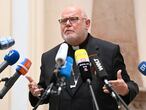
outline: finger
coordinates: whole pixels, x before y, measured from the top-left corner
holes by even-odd
[[[103,91],[104,93],[108,93],[110,92],[106,89],[104,89]]]
[[[122,79],[122,75],[121,74],[122,70],[118,70],[117,75],[117,79]],[[118,83],[118,81],[116,80],[109,80],[109,83],[114,84]]]
[[[26,78],[30,83],[34,81],[30,76],[25,76]]]
[[[38,89],[36,89],[33,91],[33,95],[36,96],[40,96],[42,91],[44,91],[44,89],[42,88]]]
[[[117,79],[122,79],[122,75],[121,74],[122,70],[118,70],[117,75]]]
[[[103,90],[107,88],[105,87],[104,85],[102,88]]]
[[[28,85],[29,89],[38,89],[38,85],[34,83],[31,83]]]
[[[113,85],[113,84],[117,84],[117,80],[109,80],[109,83]]]
[[[40,93],[45,90],[42,88],[38,88],[40,89],[35,89],[34,92],[39,93]]]
[[[109,92],[105,85],[102,87],[104,93],[109,93]]]

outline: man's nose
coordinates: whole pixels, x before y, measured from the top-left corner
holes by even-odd
[[[71,25],[71,23],[69,19],[66,21],[66,25]]]

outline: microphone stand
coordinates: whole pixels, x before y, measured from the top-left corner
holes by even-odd
[[[42,95],[41,97],[34,108],[32,109],[35,110],[38,108],[38,107],[42,102],[49,94],[53,93],[52,88],[54,84],[53,82],[49,85],[48,85],[47,89],[45,91]]]
[[[95,105],[96,110],[99,110],[99,108],[95,97],[93,89],[91,84],[91,80],[89,79],[85,80],[88,82],[90,90],[93,100],[93,101]]]
[[[50,82],[51,82],[47,87],[45,91],[40,98],[36,105],[33,109],[34,110],[36,110],[38,107],[46,97],[50,94],[54,93],[56,92],[52,90],[53,87],[56,82],[57,79],[55,77],[57,76],[58,70],[59,69],[55,69],[53,72],[53,74],[52,78]],[[54,80],[54,78],[55,78],[55,79]]]
[[[59,82],[61,82],[57,84],[58,88],[57,96],[58,95],[60,95],[62,90],[65,85],[66,87],[65,77],[60,77]]]
[[[122,105],[123,105],[126,110],[130,110],[129,109],[127,105],[124,101],[119,95],[112,87],[112,86],[108,81],[106,78],[104,81],[105,85],[109,91],[113,98],[115,98],[115,99],[117,102],[117,104],[119,100],[120,101]]]
[[[7,77],[0,79],[0,84],[1,82],[5,82],[5,85],[8,81],[10,78]],[[0,99],[2,99],[4,96],[5,94],[3,93],[3,89],[0,91]],[[3,88],[5,88],[3,87]]]

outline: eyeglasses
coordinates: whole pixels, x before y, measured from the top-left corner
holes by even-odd
[[[70,23],[73,24],[77,23],[79,19],[80,21],[80,18],[78,17],[68,17],[70,18],[66,18],[60,19],[58,20],[60,24],[65,25],[66,25],[67,21],[69,20]],[[85,19],[87,18],[83,18],[81,19]]]

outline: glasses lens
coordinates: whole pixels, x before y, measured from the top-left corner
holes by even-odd
[[[71,24],[76,23],[79,19],[79,17],[70,17],[68,18],[61,19],[57,20],[61,23],[59,24],[63,24],[63,25],[67,23],[68,19]]]
[[[69,20],[72,24],[77,22],[79,19],[78,17],[70,17]]]
[[[66,18],[62,19],[57,20],[62,24],[65,24],[66,23],[68,19]]]

